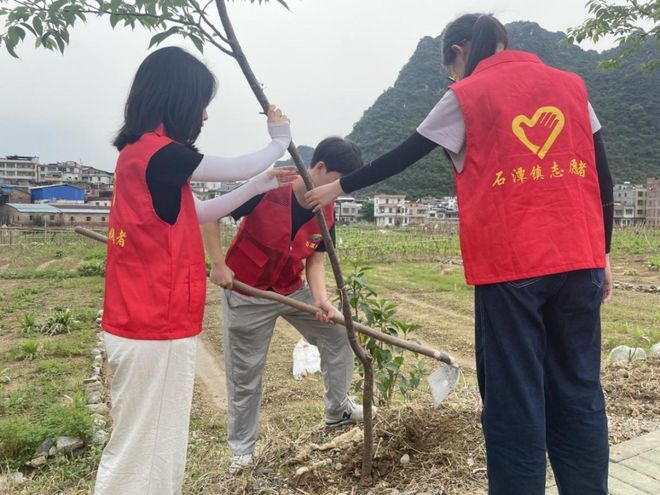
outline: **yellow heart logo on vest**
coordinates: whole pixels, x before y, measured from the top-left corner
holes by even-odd
[[[540,108],[536,111],[531,119],[523,115],[519,115],[514,118],[512,122],[512,129],[514,134],[525,146],[542,159],[544,158],[561,132],[565,124],[565,117],[561,110],[556,107],[550,106],[545,106]],[[547,129],[549,133],[544,144],[540,145],[535,144],[528,138],[523,125],[531,129],[541,127]]]

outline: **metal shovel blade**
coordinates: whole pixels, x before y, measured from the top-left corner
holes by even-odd
[[[427,377],[427,379],[433,398],[435,408],[439,408],[441,404],[454,389],[459,379],[459,367],[457,366],[448,365],[439,368]]]

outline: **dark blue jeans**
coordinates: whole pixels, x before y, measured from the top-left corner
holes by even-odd
[[[601,269],[568,272],[512,282],[478,286],[475,290],[476,336],[475,343],[478,380],[483,403],[482,422],[486,444],[489,491],[490,495],[544,495],[547,450],[554,472],[560,495],[603,495],[607,494],[608,440],[605,404],[600,382],[600,361],[601,339],[600,310],[605,272]]]

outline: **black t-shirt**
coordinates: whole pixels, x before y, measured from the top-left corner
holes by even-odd
[[[181,188],[189,179],[204,157],[193,148],[174,142],[172,142],[154,153],[148,164],[146,172],[146,182],[151,195],[154,210],[161,219],[171,225],[175,224],[180,211],[181,199]],[[300,228],[314,217],[312,210],[303,208],[296,199],[294,194],[292,205],[292,241]],[[252,198],[231,213],[236,220],[242,217],[248,215],[259,203],[265,194],[261,194]],[[325,246],[323,242],[316,249],[320,252],[326,252]],[[334,224],[330,230],[331,238],[335,241]]]
[[[151,195],[155,212],[164,221],[171,225],[175,224],[180,210],[181,202],[181,188],[189,179],[202,160],[203,156],[191,147],[173,142],[160,149],[151,157],[146,170],[146,182]]]
[[[293,193],[291,212],[292,227],[291,240],[293,240],[299,229],[314,217],[314,212],[310,209],[305,209],[298,201]],[[265,194],[261,194],[252,198],[239,207],[234,210],[231,215],[236,221],[251,213],[261,201]],[[323,240],[316,249],[317,252],[327,252]],[[335,242],[335,230],[334,223],[329,232],[334,244]]]

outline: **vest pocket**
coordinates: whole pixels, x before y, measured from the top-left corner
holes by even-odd
[[[248,258],[248,262],[252,262],[260,268],[263,268],[269,259],[268,255],[266,254],[256,245],[247,237],[245,236],[236,243],[235,248]]]
[[[192,313],[200,313],[200,321],[203,316],[206,294],[206,268],[204,264],[195,264],[189,265],[188,282],[188,311]]]
[[[154,273],[141,262],[121,261],[115,261],[111,269],[107,271],[106,295],[108,311],[108,323],[118,327],[129,329],[142,329],[166,325],[169,319],[169,302],[170,296],[169,273]]]

